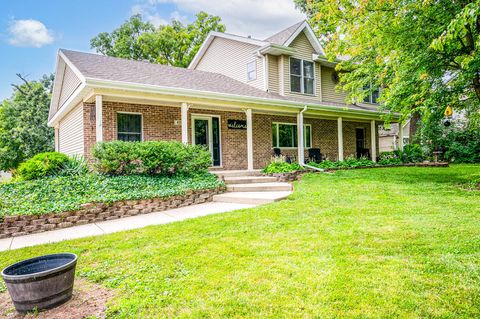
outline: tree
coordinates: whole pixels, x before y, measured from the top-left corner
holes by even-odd
[[[3,101],[0,105],[0,170],[10,170],[14,169],[23,161],[41,152],[52,151],[54,148],[54,133],[53,129],[47,126],[50,101],[53,82],[53,75],[45,76],[39,81],[28,81],[21,75],[17,74],[23,82],[21,85],[13,84],[14,92],[10,98]]]
[[[361,100],[371,90],[381,87],[381,100],[385,108],[402,113],[405,118],[414,115],[428,118],[430,113],[438,113],[448,105],[452,105],[458,109],[476,107],[480,106],[480,72],[479,40],[480,28],[480,1],[462,0],[315,0],[295,0],[296,4],[307,14],[316,31],[321,35],[330,59],[340,56],[349,56],[348,60],[340,62],[337,67],[340,71],[340,79],[343,89],[350,93],[350,98]]]
[[[210,15],[204,12],[201,12],[196,15],[196,19],[193,23],[185,25],[177,20],[173,19],[170,24],[157,27],[148,22],[143,22],[140,15],[133,16],[118,28],[109,34],[105,32],[101,33],[91,40],[91,47],[96,49],[96,51],[105,55],[147,61],[156,63],[182,67],[187,67],[208,35],[212,31],[217,31],[221,32],[225,31],[225,27],[221,22],[220,17]]]

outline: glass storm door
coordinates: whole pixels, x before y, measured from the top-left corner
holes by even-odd
[[[202,145],[206,147],[212,153],[212,158],[213,166],[221,166],[220,135],[220,130],[219,117],[192,116],[192,130],[193,136],[192,140],[194,145]]]

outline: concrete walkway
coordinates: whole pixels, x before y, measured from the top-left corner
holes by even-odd
[[[207,215],[221,213],[241,209],[254,207],[256,205],[218,202],[207,203],[195,205],[164,211],[101,222],[77,226],[35,234],[3,239],[0,240],[0,251],[11,250],[31,246],[49,243],[59,242],[65,240],[112,233],[132,229],[141,228],[146,226],[164,224]]]

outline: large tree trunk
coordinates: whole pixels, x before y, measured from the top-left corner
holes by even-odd
[[[418,128],[421,117],[419,112],[415,111],[416,112],[413,112],[410,119],[409,136],[409,142],[412,143],[417,143],[418,145],[419,139],[416,133],[417,133]]]

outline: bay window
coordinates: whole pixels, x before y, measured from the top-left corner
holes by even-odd
[[[298,142],[297,125],[288,123],[272,123],[272,144],[274,148],[294,148],[298,147]],[[311,147],[311,125],[307,124],[304,127],[304,147],[309,148]]]

